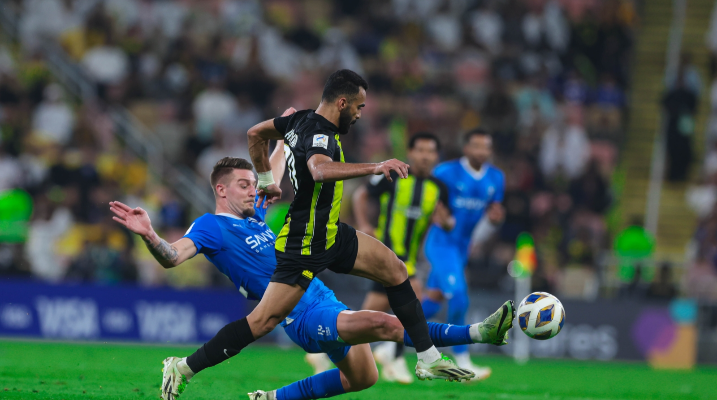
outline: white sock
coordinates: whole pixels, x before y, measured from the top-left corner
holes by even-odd
[[[432,347],[425,351],[417,353],[417,357],[423,362],[429,364],[433,363],[437,361],[441,358],[441,353],[437,350],[435,346]]]
[[[460,366],[465,366],[470,365],[471,362],[469,352],[464,352],[466,353],[455,354],[454,352],[454,357],[457,365]]]
[[[182,359],[182,360],[177,363],[177,368],[180,373],[185,376],[188,381],[192,378],[195,374],[187,364],[186,361],[187,357],[183,358]]]
[[[481,334],[478,328],[481,323],[477,323],[472,325],[469,327],[469,335],[473,343],[483,343],[482,335]]]

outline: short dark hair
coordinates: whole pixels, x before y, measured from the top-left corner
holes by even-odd
[[[217,183],[227,175],[233,172],[234,169],[241,169],[253,171],[253,164],[245,159],[233,157],[224,157],[217,162],[213,168],[210,177],[211,186],[213,191],[215,191]]]
[[[347,69],[343,69],[332,73],[326,81],[322,95],[322,101],[325,100],[331,102],[344,95],[350,97],[357,96],[361,87],[368,91],[368,84],[359,74]]]
[[[479,128],[475,128],[466,132],[464,135],[463,140],[464,144],[468,144],[473,136],[482,136],[491,137],[491,135],[487,129],[480,127]]]
[[[431,133],[427,132],[420,132],[415,134],[409,139],[408,148],[409,150],[414,148],[418,140],[430,140],[435,142],[437,151],[440,151],[441,147],[440,141],[437,136]]]

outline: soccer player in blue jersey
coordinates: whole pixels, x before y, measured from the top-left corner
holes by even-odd
[[[468,288],[464,272],[471,246],[488,238],[502,221],[504,216],[504,211],[501,204],[504,192],[504,175],[500,170],[488,162],[492,154],[492,140],[487,131],[479,128],[467,132],[464,137],[463,158],[442,163],[435,168],[433,174],[448,187],[449,197],[449,206],[456,221],[455,227],[450,232],[434,225],[428,233],[425,244],[425,254],[432,267],[426,285],[426,296],[423,302],[424,312],[427,318],[431,318],[440,310],[442,301],[448,299],[447,322],[453,325],[463,325],[469,305]],[[485,377],[490,374],[490,369],[475,367],[470,360],[467,346],[457,346],[452,349],[458,365],[463,368],[474,370],[477,377]],[[508,303],[506,307],[513,308]]]
[[[276,237],[263,221],[266,209],[256,205],[256,180],[250,163],[246,160],[226,157],[217,163],[211,177],[217,200],[216,214],[205,214],[196,220],[182,239],[170,245],[153,231],[147,212],[139,208],[132,208],[119,202],[109,203],[115,220],[142,237],[154,257],[166,268],[174,267],[199,253],[204,254],[215,266],[232,280],[242,294],[251,299],[261,299],[268,285],[276,265],[273,247]],[[352,312],[335,298],[334,293],[315,277],[296,306],[281,324],[292,340],[308,352],[326,352],[338,368],[316,375],[274,391],[252,393],[250,397],[256,399],[296,400],[329,397],[370,387],[377,380],[377,373],[370,349],[366,343],[385,340],[400,342],[410,346],[412,342],[396,317],[383,313],[364,311]],[[502,309],[481,323],[448,329],[444,324],[429,324],[430,337],[439,346],[476,343],[504,344],[507,331],[512,327],[512,315],[503,321]],[[169,357],[165,361],[162,389],[162,399],[175,399],[183,392],[188,381],[195,374],[191,367],[193,358],[200,357],[207,353],[197,351],[187,358]],[[276,181],[280,181],[284,170],[281,142],[271,158]],[[228,334],[223,328],[217,335]]]

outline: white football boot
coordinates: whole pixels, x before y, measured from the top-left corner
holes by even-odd
[[[441,358],[430,364],[419,359],[416,366],[415,373],[419,380],[426,380],[440,379],[457,382],[470,380],[475,377],[475,373],[471,370],[458,367],[451,359],[444,355],[441,355]]]
[[[468,381],[475,382],[487,379],[491,375],[492,371],[490,367],[484,367],[473,364],[470,358],[469,353],[460,354],[454,355],[455,360],[457,365],[461,368],[467,369],[473,371],[476,376]]]
[[[410,373],[408,368],[404,357],[397,357],[391,365],[391,371],[393,375],[393,379],[397,382],[403,384],[409,384],[413,383],[414,379],[414,375]]]
[[[161,400],[175,400],[182,394],[186,387],[188,381],[185,375],[181,374],[177,368],[177,363],[182,360],[182,358],[174,357],[168,357],[163,362],[163,369],[162,367],[163,377],[162,384],[160,388],[161,392]]]
[[[260,390],[256,391],[248,394],[250,400],[276,400],[276,390],[267,392]]]

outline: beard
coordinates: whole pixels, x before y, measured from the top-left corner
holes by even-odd
[[[252,206],[251,208],[247,208],[242,210],[242,215],[245,217],[252,217],[254,216],[256,212],[254,207]]]
[[[348,133],[350,128],[357,120],[353,120],[348,108],[340,111],[338,130],[340,134],[344,135]]]

